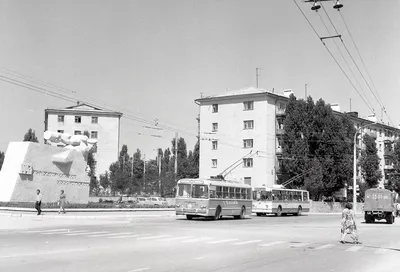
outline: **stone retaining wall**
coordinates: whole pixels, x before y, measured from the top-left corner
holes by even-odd
[[[337,202],[318,202],[312,201],[311,204],[310,212],[313,213],[340,213],[344,209],[345,203]],[[364,203],[357,203],[357,212],[362,212],[363,204]]]

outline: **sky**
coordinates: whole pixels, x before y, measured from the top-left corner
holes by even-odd
[[[105,108],[112,108],[129,115],[151,121],[157,119],[159,124],[179,129],[179,136],[184,137],[189,149],[193,149],[196,140],[198,107],[193,101],[201,96],[216,95],[256,85],[256,68],[260,68],[259,87],[281,93],[286,89],[293,89],[297,97],[304,98],[307,83],[307,93],[316,100],[322,98],[329,103],[340,103],[342,111],[350,111],[350,98],[352,111],[358,111],[360,116],[367,116],[373,107],[380,119],[381,113],[380,106],[357,70],[339,39],[326,39],[326,45],[360,91],[364,91],[368,107],[356,92],[292,0],[167,0],[106,1],[102,0],[44,1],[0,0],[0,126],[0,150],[5,151],[10,141],[21,141],[28,128],[34,129],[42,142],[44,126],[44,109],[49,108],[61,108],[76,103],[45,95],[4,81],[4,76],[10,76],[32,85],[63,93],[77,101],[101,103]],[[341,11],[372,79],[371,88],[377,92],[390,118],[383,116],[386,123],[400,124],[400,108],[397,101],[400,96],[400,34],[400,0],[342,0],[344,7]],[[155,157],[155,148],[169,148],[175,133],[167,130],[157,131],[145,128],[145,124],[123,117],[121,124],[121,142],[128,145],[130,153],[138,148],[149,158]],[[326,11],[367,81],[369,80],[339,13],[332,8],[333,2],[323,2]],[[320,36],[330,36],[323,23],[327,25],[329,33],[336,34],[322,8],[318,13],[310,10],[311,4],[296,0]],[[355,76],[351,74],[340,54],[344,56]],[[163,137],[152,137],[144,134],[156,134]]]

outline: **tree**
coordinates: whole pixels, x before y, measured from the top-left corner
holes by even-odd
[[[286,118],[282,121],[280,121],[284,128],[284,134],[279,144],[283,147],[282,165],[281,169],[285,176],[290,178],[310,170],[313,170],[303,178],[299,178],[292,183],[292,187],[305,187],[309,189],[313,198],[317,199],[323,196],[331,196],[352,179],[352,166],[351,162],[352,146],[352,136],[355,131],[351,121],[347,116],[339,116],[334,114],[330,106],[321,99],[315,103],[311,97],[307,97],[307,101],[301,100],[297,100],[293,94],[290,98],[286,108]],[[280,184],[285,180],[279,180]],[[317,189],[313,188],[315,185]]]
[[[111,184],[109,178],[109,174],[107,170],[104,174],[100,174],[99,181],[101,188],[102,186],[104,190],[107,190],[109,188],[110,184]]]
[[[111,182],[111,189],[113,193],[117,192],[122,193],[126,192],[129,188],[131,183],[131,168],[132,162],[130,159],[128,152],[128,147],[125,145],[123,145],[119,155],[118,161],[115,162],[110,165],[109,170],[110,173],[109,178]]]
[[[361,172],[362,176],[369,188],[373,188],[377,186],[379,182],[382,178],[382,173],[379,166],[380,164],[380,159],[377,153],[378,152],[375,141],[375,138],[366,134],[363,136],[363,140],[365,147],[361,152],[361,156],[359,160],[359,164],[361,167]]]
[[[30,128],[26,134],[24,136],[24,140],[22,141],[27,141],[34,142],[38,143],[39,142],[35,134],[35,131]]]
[[[0,170],[1,170],[5,157],[5,153],[0,151]]]
[[[90,177],[89,190],[90,194],[98,195],[99,189],[99,184],[96,175],[96,162],[94,158],[93,152],[94,151],[90,150],[87,157],[87,164],[89,167],[89,171],[88,176]]]
[[[389,174],[388,185],[389,189],[394,190],[398,193],[400,193],[400,140],[398,140],[394,143],[394,147],[392,151],[391,149],[391,155],[389,159],[393,162],[393,171]]]

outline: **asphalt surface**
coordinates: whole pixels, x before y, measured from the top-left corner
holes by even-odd
[[[29,271],[71,271],[76,272],[85,271],[119,271],[123,272],[156,271],[264,271],[267,269],[273,271],[393,271],[400,259],[400,220],[391,226],[384,223],[364,224],[362,217],[358,215],[358,228],[362,245],[344,244],[337,243],[340,237],[340,215],[304,215],[300,217],[293,216],[279,217],[253,217],[242,220],[235,220],[228,218],[216,221],[202,220],[187,220],[183,217],[159,216],[114,218],[85,220],[34,218],[36,217],[2,217],[0,222],[13,220],[8,229],[0,229],[0,271],[8,272]],[[35,221],[41,224],[28,225]],[[31,226],[27,228],[14,226]]]

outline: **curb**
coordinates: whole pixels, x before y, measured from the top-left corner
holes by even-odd
[[[87,215],[45,215],[47,214],[41,215],[37,215],[29,213],[30,214],[14,213],[4,213],[0,212],[0,216],[7,217],[29,217],[40,218],[61,219],[72,219],[76,220],[81,219],[130,219],[139,218],[160,217],[174,217],[175,215],[176,214],[155,215],[140,215],[136,214],[126,215],[104,215],[106,216],[95,215],[91,216]]]
[[[110,209],[104,208],[92,208],[82,209],[76,208],[72,208],[70,209],[66,209],[70,212],[141,212],[146,211],[144,212],[161,211],[175,211],[175,209],[173,208],[114,208]],[[0,207],[0,211],[5,211],[28,212],[32,212],[36,213],[37,211],[36,209],[32,208],[24,208],[4,207]],[[42,209],[42,212],[57,212],[60,210],[57,208],[45,208],[47,209]]]

